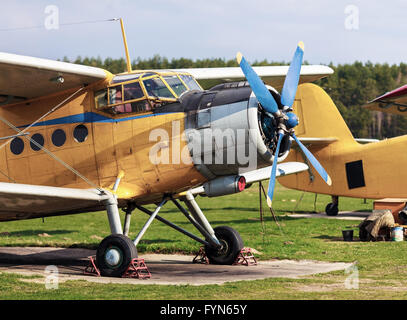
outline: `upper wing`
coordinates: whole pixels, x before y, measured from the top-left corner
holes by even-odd
[[[309,166],[304,163],[300,162],[287,162],[285,163],[281,163],[277,165],[277,170],[276,177],[284,176],[301,172],[308,170]],[[246,181],[246,185],[265,180],[269,179],[271,174],[272,166],[268,166],[263,168],[254,170],[241,174],[241,175],[245,177]],[[193,194],[201,194],[205,193],[205,189],[203,185],[189,190]]]
[[[0,105],[3,105],[26,99],[34,98],[81,86],[85,84],[89,84],[107,77],[110,73],[102,69],[98,68],[57,61],[50,60],[0,52]],[[58,77],[63,77],[63,82],[57,80]]]
[[[407,84],[401,87],[386,93],[380,96],[369,102],[362,107],[364,107],[371,110],[385,112],[389,113],[406,115],[407,107]]]
[[[179,69],[174,69],[175,72],[186,72],[192,75],[200,84],[205,90],[213,86],[221,83],[239,81],[246,81],[246,80],[240,67],[223,67],[221,68],[201,68]],[[254,71],[260,76],[265,83],[270,85],[277,89],[283,88],[285,77],[288,71],[289,66],[259,66],[257,67],[253,67]],[[304,65],[301,69],[301,73],[299,83],[311,82],[327,76],[333,74],[333,70],[327,66],[319,65]]]
[[[101,194],[99,190],[93,189],[80,189],[42,186],[12,183],[0,183],[0,221],[5,221],[19,219],[26,219],[47,216],[83,212],[103,209],[103,201],[108,199],[112,196],[109,193]]]

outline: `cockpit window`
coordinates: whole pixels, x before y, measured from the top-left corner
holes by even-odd
[[[178,96],[179,96],[183,93],[188,90],[178,77],[179,76],[174,75],[172,76],[164,76],[163,78],[171,88],[176,94]]]
[[[122,96],[122,86],[120,85],[117,86],[109,88],[109,104],[114,104],[119,103],[123,101]]]
[[[144,80],[143,83],[146,89],[149,96],[160,98],[160,97],[165,98],[175,98],[173,95],[161,79],[157,77],[158,78],[147,79],[149,80]]]
[[[108,87],[95,92],[95,108],[114,115],[132,113],[143,113],[152,112],[158,106],[174,102],[185,92],[189,90],[202,90],[198,83],[194,80],[192,76],[168,71],[157,72],[151,71],[141,71],[136,73],[115,75]]]
[[[132,82],[134,83],[124,84],[124,97],[125,101],[130,100],[141,98],[145,95],[144,94],[139,83],[140,82]]]
[[[197,90],[201,91],[202,90],[201,88],[193,78],[189,75],[180,75],[180,77],[184,83],[188,86],[189,90]]]

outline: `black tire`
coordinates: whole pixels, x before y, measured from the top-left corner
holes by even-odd
[[[120,234],[113,234],[105,238],[104,238],[98,247],[96,255],[96,263],[99,270],[102,276],[117,277],[121,277],[128,267],[132,259],[133,259],[138,257],[137,250],[133,242],[127,236]],[[116,264],[110,263],[106,254],[112,254],[112,249],[119,259],[119,260]]]
[[[326,206],[325,211],[328,216],[334,216],[338,215],[339,210],[338,209],[338,205],[333,203],[330,203]]]
[[[215,234],[218,240],[222,243],[222,247],[219,249],[214,248],[209,246],[205,246],[205,252],[211,264],[224,265],[231,265],[235,262],[238,255],[243,248],[243,242],[238,232],[232,228],[227,226],[222,226],[214,228]]]

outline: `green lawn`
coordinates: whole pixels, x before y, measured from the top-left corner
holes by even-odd
[[[296,212],[314,212],[314,194],[305,194],[302,202],[298,205],[301,192],[286,189],[278,185],[273,204],[277,214],[281,229],[275,224],[263,200],[265,219],[263,225],[259,218],[258,189],[256,185],[240,194],[216,198],[198,198],[198,203],[213,226],[228,225],[239,231],[247,247],[252,247],[261,253],[260,259],[306,259],[330,261],[356,262],[359,273],[359,289],[345,289],[344,282],[347,276],[343,271],[306,277],[302,279],[272,279],[257,281],[230,283],[223,285],[210,285],[201,287],[187,286],[104,285],[79,281],[70,281],[60,284],[58,291],[46,290],[43,285],[20,281],[22,276],[0,273],[0,298],[5,299],[217,299],[391,299],[407,298],[407,281],[402,280],[407,273],[406,255],[407,242],[343,242],[341,231],[346,228],[354,228],[357,236],[357,226],[360,221],[352,221],[325,219],[303,219],[288,217],[297,205]],[[96,248],[102,238],[110,234],[105,212],[96,212],[85,214],[41,219],[0,223],[0,246],[52,246]],[[168,252],[196,253],[201,245],[155,220],[138,247],[139,252]],[[162,210],[162,215],[171,221],[197,234],[185,217],[170,204]],[[372,209],[372,201],[360,199],[340,198],[340,210],[357,210],[366,211]],[[148,217],[143,213],[133,213],[130,238],[134,238]],[[331,197],[319,195],[316,204],[317,211],[323,211]]]

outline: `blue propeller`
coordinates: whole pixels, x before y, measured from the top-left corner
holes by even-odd
[[[311,153],[299,140],[294,133],[294,129],[298,124],[298,119],[295,114],[291,112],[291,108],[294,102],[299,81],[304,51],[304,46],[303,42],[299,42],[295,52],[285,79],[281,95],[282,109],[279,109],[278,105],[274,98],[262,81],[242,55],[241,53],[238,53],[236,58],[257,99],[265,110],[273,115],[278,124],[276,129],[278,133],[278,139],[274,154],[272,169],[267,194],[267,205],[271,207],[275,186],[278,157],[280,150],[282,140],[286,134],[292,136],[306,157],[325,182],[330,186],[332,183],[331,179],[325,170],[315,157]]]
[[[267,111],[274,115],[279,112],[278,106],[276,102],[273,97],[260,78],[245,59],[239,51],[236,58],[239,64],[257,99],[266,111]]]
[[[330,176],[328,174],[322,166],[309,150],[301,143],[294,133],[290,134],[295,140],[296,142],[311,164],[316,170],[323,180],[330,186],[332,183]]]
[[[303,42],[299,42],[295,52],[288,71],[286,76],[281,94],[281,102],[283,105],[291,107],[293,105],[298,85],[299,81],[304,51],[304,46]]]
[[[267,203],[270,208],[273,197],[275,185],[275,181],[278,158],[279,150],[280,150],[281,142],[284,136],[284,133],[280,132],[279,134],[277,146],[275,151],[275,155],[273,161],[272,169],[268,187],[267,196]]]

